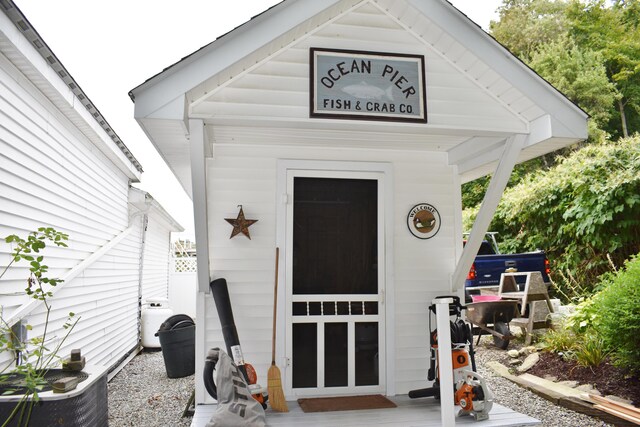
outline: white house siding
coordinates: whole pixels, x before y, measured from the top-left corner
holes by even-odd
[[[62,322],[70,310],[80,317],[78,324],[61,351],[62,356],[74,348],[80,348],[87,359],[88,363],[111,367],[138,343],[138,300],[139,266],[141,234],[141,219],[137,219],[131,234],[84,271],[82,275],[69,282],[56,294],[51,303],[55,310],[55,318]],[[42,306],[28,318],[29,323],[40,326],[45,317]]]
[[[168,288],[171,242],[170,237],[172,229],[166,223],[158,212],[152,210],[149,214],[144,247],[143,271],[142,280],[142,301],[152,298],[168,298]]]
[[[23,236],[41,226],[50,226],[69,235],[68,248],[49,248],[44,254],[50,277],[60,277],[129,227],[128,191],[130,179],[137,179],[136,175],[122,172],[131,166],[116,165],[55,105],[12,63],[19,57],[13,51],[11,61],[0,53],[0,238],[14,233]],[[81,348],[89,363],[110,366],[137,344],[137,301],[139,277],[140,239],[140,218],[135,218],[133,232],[77,277],[65,284],[51,301],[52,307],[49,330],[50,337],[63,335],[62,323],[70,311],[82,319],[60,352],[63,356],[72,348]],[[23,291],[28,273],[27,263],[21,262],[9,270],[3,279],[0,299],[5,319],[28,300],[24,295],[5,295]],[[29,336],[35,336],[43,331],[44,311],[40,305],[25,319],[35,327]],[[8,265],[11,246],[0,242],[0,266]],[[29,44],[22,44],[20,48],[32,49]],[[110,138],[105,134],[101,137],[110,144]],[[44,75],[56,78],[50,71]],[[20,61],[21,67],[27,67],[26,62]]]
[[[454,180],[454,170],[446,165],[446,154],[416,151],[332,149],[273,146],[248,147],[226,145],[215,147],[214,159],[208,160],[208,207],[212,278],[224,277],[228,282],[235,320],[246,360],[255,366],[264,383],[271,358],[271,345],[274,262],[276,235],[276,203],[281,199],[276,193],[277,159],[329,160],[391,163],[393,171],[393,201],[394,229],[386,232],[394,241],[395,330],[391,334],[396,340],[395,354],[387,355],[395,359],[395,392],[403,393],[422,384],[426,375],[428,354],[427,307],[433,297],[449,292],[449,274],[454,270],[456,250],[460,242],[452,240],[452,236],[461,234],[460,230],[454,230],[456,197],[451,190]],[[405,225],[405,219],[411,207],[420,202],[428,202],[438,209],[442,218],[442,229],[434,238],[425,241],[414,238]],[[225,346],[212,296],[199,294],[205,298],[205,348]],[[250,228],[251,240],[241,236],[229,239],[231,227],[223,218],[236,218],[239,204],[243,205],[245,216],[259,221]]]

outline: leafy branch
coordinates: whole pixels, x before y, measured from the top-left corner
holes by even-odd
[[[69,314],[63,326],[65,333],[52,350],[48,347],[54,339],[48,337],[51,307],[49,300],[53,295],[52,289],[64,280],[47,277],[48,266],[43,263],[44,257],[41,252],[49,242],[59,247],[67,247],[68,235],[49,227],[42,227],[23,238],[14,234],[7,236],[4,241],[14,246],[9,263],[0,273],[1,280],[11,266],[22,261],[29,262],[30,267],[25,294],[34,300],[41,301],[45,307],[45,320],[43,334],[23,341],[9,323],[0,315],[0,353],[7,351],[13,352],[13,359],[19,362],[15,366],[7,365],[0,369],[0,384],[8,384],[10,378],[19,377],[19,387],[6,386],[2,395],[22,393],[21,399],[4,422],[3,427],[7,425],[17,416],[19,425],[28,425],[33,406],[39,399],[38,393],[48,384],[44,376],[59,358],[58,353],[79,320],[73,312]],[[32,325],[25,325],[26,332],[33,330]]]

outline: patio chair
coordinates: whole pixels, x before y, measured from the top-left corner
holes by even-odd
[[[514,299],[520,301],[520,316],[511,320],[510,324],[521,328],[525,334],[525,345],[531,345],[533,329],[551,328],[551,323],[549,314],[554,312],[548,293],[547,286],[544,281],[540,272],[502,273],[499,287],[498,294],[502,299]],[[523,291],[512,291],[516,276],[526,276],[525,283]]]

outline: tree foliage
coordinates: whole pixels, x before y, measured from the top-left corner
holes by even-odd
[[[543,77],[570,99],[579,105],[591,116],[590,125],[590,136],[592,141],[604,141],[606,134],[601,130],[606,128],[612,116],[612,108],[619,97],[616,87],[608,78],[601,53],[578,46],[573,39],[563,36],[552,42],[542,46],[532,55],[530,65]]]
[[[499,21],[491,23],[490,29],[493,36],[590,114],[593,118],[591,135],[600,139],[606,133],[616,138],[628,136],[640,131],[640,0],[616,0],[610,5],[604,0],[503,0],[503,5],[499,9]],[[608,83],[603,81],[603,69]]]
[[[576,44],[601,53],[608,76],[620,94],[613,113],[614,120],[608,130],[612,135],[625,137],[640,130],[640,4],[639,0],[615,0],[612,6],[608,7],[604,0],[590,0],[585,3],[574,0],[567,10],[567,17],[571,22],[569,36],[574,39]]]
[[[556,40],[568,31],[568,24],[565,12],[568,5],[563,1],[541,0],[504,0],[502,6],[498,9],[499,21],[490,23],[490,31],[495,38],[510,49],[512,53],[527,62],[540,47]]]

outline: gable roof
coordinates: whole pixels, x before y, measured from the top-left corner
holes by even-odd
[[[227,141],[231,136],[256,142],[271,131],[278,135],[295,136],[299,142],[312,144],[324,135],[327,140],[355,145],[358,140],[369,142],[377,135],[383,135],[388,148],[417,149],[447,151],[450,163],[457,166],[464,181],[492,172],[508,136],[518,133],[529,134],[529,140],[519,159],[524,161],[587,138],[586,114],[445,0],[285,0],[131,90],[130,95],[135,103],[135,117],[190,194],[187,141],[187,117],[202,117],[210,127],[209,139],[214,143]],[[427,58],[427,90],[429,122],[423,125],[310,119],[301,105],[308,89],[308,50],[311,46],[371,50],[382,51],[424,54]]]

